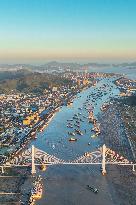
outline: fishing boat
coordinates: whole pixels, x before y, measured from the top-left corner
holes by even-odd
[[[102,110],[100,111],[106,111],[108,109],[109,105],[110,104],[103,104],[100,109]]]
[[[96,136],[98,136],[100,134],[100,130],[99,132],[96,132]]]
[[[77,117],[73,116],[73,119],[77,119]]]
[[[47,168],[45,164],[42,164],[40,167],[40,168],[42,171],[46,171]]]
[[[82,113],[78,113],[78,115],[82,115]]]
[[[89,123],[93,123],[93,119],[89,119],[88,121]]]
[[[70,122],[66,125],[71,125],[72,127],[72,123]]]
[[[37,138],[36,134],[34,137],[33,135],[33,139],[37,139]]]
[[[84,135],[83,134],[80,130],[76,129],[75,128],[75,132],[80,135]]]
[[[96,193],[100,192],[99,191],[98,189],[89,185],[87,185],[87,188],[93,192]]]
[[[73,103],[73,101],[69,101],[67,104],[68,107],[71,107]]]
[[[72,142],[77,141],[77,139],[75,138],[70,138],[69,141]]]
[[[76,122],[77,124],[81,124],[80,123],[77,119]]]
[[[90,138],[94,138],[98,135],[95,134],[90,136],[92,137]]]
[[[75,136],[75,133],[73,132],[68,132],[69,135]]]
[[[73,121],[73,119],[69,119],[66,121]]]
[[[31,132],[31,136],[37,135],[36,134],[36,132]]]
[[[68,128],[73,128],[73,126],[71,125],[67,125]]]
[[[43,126],[42,129],[41,127],[39,131],[42,132],[43,132],[44,128],[43,130]]]
[[[80,125],[76,124],[73,125],[77,127],[80,128]]]

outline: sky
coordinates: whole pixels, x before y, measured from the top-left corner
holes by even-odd
[[[8,63],[9,62],[42,62],[48,60],[95,61],[134,61],[136,58],[136,0],[0,0],[0,62]]]

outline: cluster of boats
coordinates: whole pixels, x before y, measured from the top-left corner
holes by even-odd
[[[99,135],[100,133],[100,125],[97,121],[97,120],[94,115],[94,111],[93,111],[95,107],[93,106],[97,104],[96,103],[95,101],[98,96],[94,96],[96,95],[92,93],[93,94],[90,94],[88,95],[86,100],[83,104],[83,107],[86,111],[87,109],[88,115],[88,122],[92,124],[93,124],[93,128],[90,130],[95,133],[94,134],[90,136],[93,138]],[[90,104],[90,100],[93,102],[91,103]],[[88,143],[89,145],[91,144],[89,143]],[[94,103],[94,105],[92,104],[93,103]]]
[[[101,111],[106,111],[109,107],[111,103],[105,103],[101,106],[100,110],[101,108]]]
[[[93,138],[99,135],[100,133],[100,125],[101,124],[97,123],[97,120],[94,116],[93,110],[88,111],[89,113],[89,118],[88,116],[89,120],[90,121],[88,122],[93,124],[93,128],[90,130],[96,133],[95,134],[91,136]]]
[[[91,96],[94,94],[89,94],[91,95],[88,95],[86,100],[83,104],[83,107],[79,107],[78,109],[79,111],[76,115],[75,113],[72,119],[68,119],[67,122],[68,122],[67,124],[67,128],[71,128],[71,129],[73,128],[74,130],[72,132],[68,131],[68,135],[71,136],[69,139],[70,142],[77,141],[77,138],[74,138],[75,135],[83,135],[82,131],[80,130],[81,124],[81,122],[84,122],[84,119],[87,118],[86,116],[81,113],[83,111],[81,110],[86,110],[86,111],[88,114],[88,122],[93,124],[93,128],[90,130],[95,133],[94,134],[90,136],[93,138],[99,135],[100,133],[100,125],[97,121],[97,120],[94,115],[93,108],[94,110],[94,107],[90,101],[95,102],[95,97],[98,97],[96,96]],[[90,143],[87,144],[90,145]],[[85,132],[86,134],[86,129]]]
[[[33,183],[33,187],[30,194],[29,205],[34,205],[36,200],[41,199],[42,195],[43,188],[42,184],[41,180],[42,182],[42,180],[41,176],[38,176]]]
[[[68,122],[67,127],[69,128],[73,128],[74,130],[72,132],[68,131],[68,135],[71,136],[73,136],[69,138],[69,140],[70,142],[77,141],[77,138],[74,138],[72,137],[76,135],[81,135],[82,137],[83,134],[81,130],[80,131],[81,122],[85,122],[84,121],[81,117],[82,113],[78,112],[76,115],[75,113],[72,119],[68,119],[67,122]]]

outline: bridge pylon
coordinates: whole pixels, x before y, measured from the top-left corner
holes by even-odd
[[[4,167],[2,165],[2,174],[4,174]]]
[[[35,148],[33,144],[32,146],[32,168],[31,173],[34,174],[36,173],[36,169],[34,159],[35,161]]]
[[[135,165],[133,163],[133,168],[132,169],[134,173],[136,170],[135,169]]]
[[[1,173],[4,174],[4,166],[1,166]]]
[[[106,173],[106,167],[105,156],[106,150],[106,146],[105,143],[102,147],[102,175],[105,175]]]

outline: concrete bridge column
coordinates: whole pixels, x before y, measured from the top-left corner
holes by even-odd
[[[36,171],[34,159],[35,153],[35,148],[33,144],[32,146],[32,168],[31,173],[34,174],[36,173]]]
[[[4,167],[2,165],[1,169],[3,175],[4,172]]]
[[[102,175],[105,175],[106,173],[105,159],[105,155],[106,149],[105,143],[102,148]]]
[[[133,163],[133,171],[136,171],[135,169],[135,165]]]

